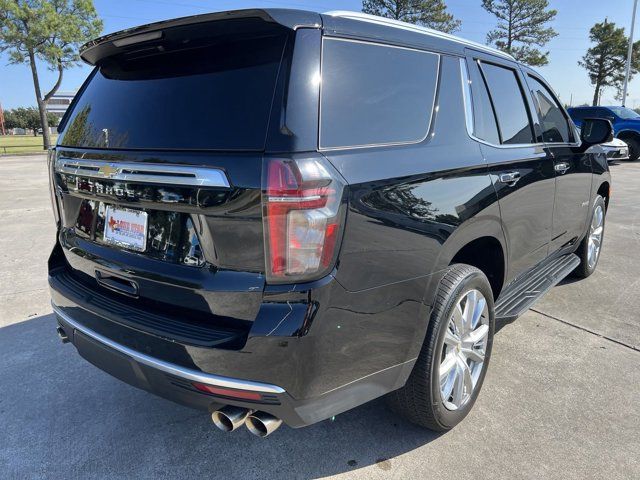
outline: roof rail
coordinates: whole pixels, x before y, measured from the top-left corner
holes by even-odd
[[[401,29],[452,41],[472,48],[515,61],[514,57],[497,49],[475,42],[429,28],[396,20],[364,13],[352,11],[337,10],[325,12],[324,15],[351,19]]]

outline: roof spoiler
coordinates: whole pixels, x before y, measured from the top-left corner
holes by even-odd
[[[128,46],[162,38],[163,30],[181,26],[232,19],[245,18],[260,18],[267,22],[276,23],[293,30],[300,28],[320,28],[322,24],[321,16],[317,13],[302,10],[282,9],[245,9],[204,14],[156,22],[123,30],[100,37],[87,43],[80,48],[80,56],[82,60],[91,65],[95,65],[102,59],[120,53]]]

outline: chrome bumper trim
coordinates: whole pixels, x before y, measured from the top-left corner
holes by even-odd
[[[177,365],[166,362],[136,351],[113,341],[106,337],[82,325],[67,314],[52,302],[52,306],[54,313],[60,317],[63,321],[82,333],[90,337],[96,341],[109,347],[129,357],[138,362],[166,373],[186,379],[224,388],[238,389],[273,394],[280,394],[285,393],[285,390],[277,386],[263,383],[220,376],[201,372],[181,367]]]

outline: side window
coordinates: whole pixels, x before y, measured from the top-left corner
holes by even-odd
[[[499,144],[500,140],[498,132],[496,120],[489,96],[480,72],[477,62],[470,62],[468,71],[472,94],[473,104],[473,116],[474,124],[473,133],[475,137],[493,144]]]
[[[481,67],[491,98],[497,118],[501,140],[502,144],[528,144],[535,143],[532,127],[527,108],[516,72],[512,69],[482,62]]]
[[[562,109],[549,89],[534,77],[530,76],[528,78],[532,92],[537,104],[542,130],[543,141],[550,143],[568,143],[573,141],[573,136],[566,117]]]
[[[421,142],[428,133],[433,110],[438,76],[439,58],[437,54],[412,49],[348,40],[325,38],[323,42],[321,97],[320,148],[338,148]]]

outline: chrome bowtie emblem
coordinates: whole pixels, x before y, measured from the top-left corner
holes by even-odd
[[[118,173],[118,169],[112,164],[107,164],[105,165],[100,167],[98,171],[101,175],[107,178],[111,178],[113,176],[117,173]]]

